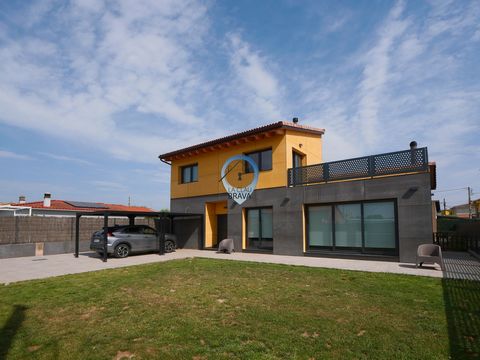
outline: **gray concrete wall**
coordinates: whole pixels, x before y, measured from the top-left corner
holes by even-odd
[[[0,258],[4,258],[35,255],[35,250],[36,244],[43,244],[43,254],[47,255],[73,252],[74,248],[75,230],[75,218],[68,217],[54,217],[36,216],[26,217],[0,217]],[[86,251],[89,247],[89,243],[92,233],[103,228],[103,218],[89,218],[85,217],[80,219],[80,251]],[[120,224],[128,224],[128,218],[109,218],[109,225]],[[139,219],[134,222],[137,224],[144,224],[154,227],[154,223],[153,219]]]
[[[202,249],[202,220],[199,216],[199,218],[175,218],[173,221],[173,231],[177,238],[177,248],[192,249]]]
[[[242,208],[265,206],[273,206],[274,254],[285,255],[303,255],[303,227],[302,208],[304,204],[313,204],[347,202],[374,200],[397,199],[398,212],[399,260],[403,262],[414,262],[417,247],[420,243],[432,243],[432,216],[430,178],[428,173],[399,176],[294,187],[257,190],[252,194],[252,198],[240,206],[229,200],[228,205],[228,236],[234,239],[236,251],[241,250]],[[184,199],[172,199],[171,204],[172,211],[179,212],[204,213],[205,207],[205,202],[215,202],[227,199],[227,194],[207,196]]]

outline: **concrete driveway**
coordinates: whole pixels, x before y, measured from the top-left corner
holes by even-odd
[[[71,274],[136,265],[197,257],[269,263],[360,271],[391,273],[437,277],[469,279],[480,281],[480,263],[467,253],[444,253],[446,269],[443,273],[438,266],[430,266],[419,269],[415,268],[415,264],[408,264],[393,262],[312,257],[272,255],[245,253],[219,254],[213,251],[197,250],[176,250],[178,251],[161,256],[157,254],[137,255],[122,259],[111,258],[105,263],[94,253],[81,253],[78,259],[71,254],[52,255],[37,257],[27,257],[4,259],[0,260],[0,283],[8,283]]]

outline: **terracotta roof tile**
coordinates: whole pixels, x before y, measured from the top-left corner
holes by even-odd
[[[51,207],[43,207],[43,201],[30,202],[19,204],[21,203],[11,204],[14,206],[22,206],[31,207],[35,209],[55,210],[72,211],[92,211],[90,212],[101,210],[98,208],[93,208],[77,207],[70,204],[66,201],[62,200],[51,200]],[[129,206],[117,204],[95,203],[101,206],[105,206],[106,209],[100,209],[103,210],[115,210],[119,211],[142,212],[151,212],[155,211],[147,207],[135,206]]]
[[[195,145],[180,149],[160,155],[159,156],[160,159],[164,160],[168,159],[173,156],[178,155],[183,153],[226,142],[236,139],[257,134],[271,130],[280,129],[287,129],[300,131],[319,135],[323,135],[326,130],[305,125],[300,125],[296,123],[285,121],[278,121],[280,122],[273,123],[252,129],[230,135]]]

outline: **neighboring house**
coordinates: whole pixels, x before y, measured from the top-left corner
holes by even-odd
[[[223,238],[233,238],[237,251],[256,252],[293,255],[348,257],[372,257],[413,262],[419,244],[432,242],[433,221],[431,191],[436,186],[435,163],[428,164],[427,148],[417,148],[414,142],[409,150],[327,163],[322,163],[322,145],[324,130],[298,124],[298,119],[293,122],[279,122],[167,153],[159,156],[162,161],[171,165],[171,212],[204,214],[202,249],[215,248]],[[254,178],[254,167],[247,161],[229,159],[239,155],[248,155],[259,167],[258,183],[251,195],[239,194],[246,199],[239,205],[237,189],[247,188]],[[223,176],[230,183],[229,194],[223,184]]]
[[[75,225],[77,212],[123,211],[142,213],[142,217],[136,217],[137,224],[153,225],[153,220],[143,216],[147,213],[158,214],[147,207],[129,206],[114,204],[81,202],[62,200],[52,200],[50,193],[45,193],[43,201],[27,202],[23,196],[18,203],[0,207],[0,259],[5,258],[24,256],[38,256],[73,252],[75,243],[76,230]],[[82,220],[80,226],[80,251],[88,250],[92,233],[104,227],[104,216],[93,216]],[[128,224],[131,220],[124,217],[111,216],[109,224]]]
[[[74,217],[77,212],[89,212],[103,210],[117,210],[135,212],[149,212],[154,210],[147,207],[121,205],[117,204],[110,204],[95,202],[85,202],[62,200],[51,200],[51,194],[45,192],[43,201],[26,202],[24,197],[20,197],[19,202],[4,207],[0,207],[0,216],[45,216],[68,217]]]
[[[456,216],[462,218],[470,218],[470,214],[472,218],[479,218],[480,216],[480,199],[476,199],[478,200],[473,200],[470,207],[469,208],[469,204],[463,204],[455,206],[453,206],[450,210],[450,215]]]

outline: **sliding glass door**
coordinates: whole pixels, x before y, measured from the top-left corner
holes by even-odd
[[[344,205],[334,205],[335,229],[335,246],[338,248],[357,249],[362,247],[361,210],[361,204],[346,204]]]
[[[309,208],[308,212],[309,218],[309,232],[308,236],[310,244],[310,246],[321,247],[331,247],[333,244],[333,238],[332,231],[333,227],[332,220],[332,211],[331,206],[313,206]]]
[[[389,201],[363,202],[340,204],[316,205],[307,207],[307,238],[309,250],[326,250],[372,254],[398,255],[395,204],[394,200]]]
[[[396,230],[395,221],[395,208],[393,202],[373,202],[364,204],[364,221],[365,243],[365,248],[376,249],[395,249]]]
[[[260,250],[273,251],[273,212],[272,208],[255,208],[253,209],[247,209],[247,249],[254,250]]]

